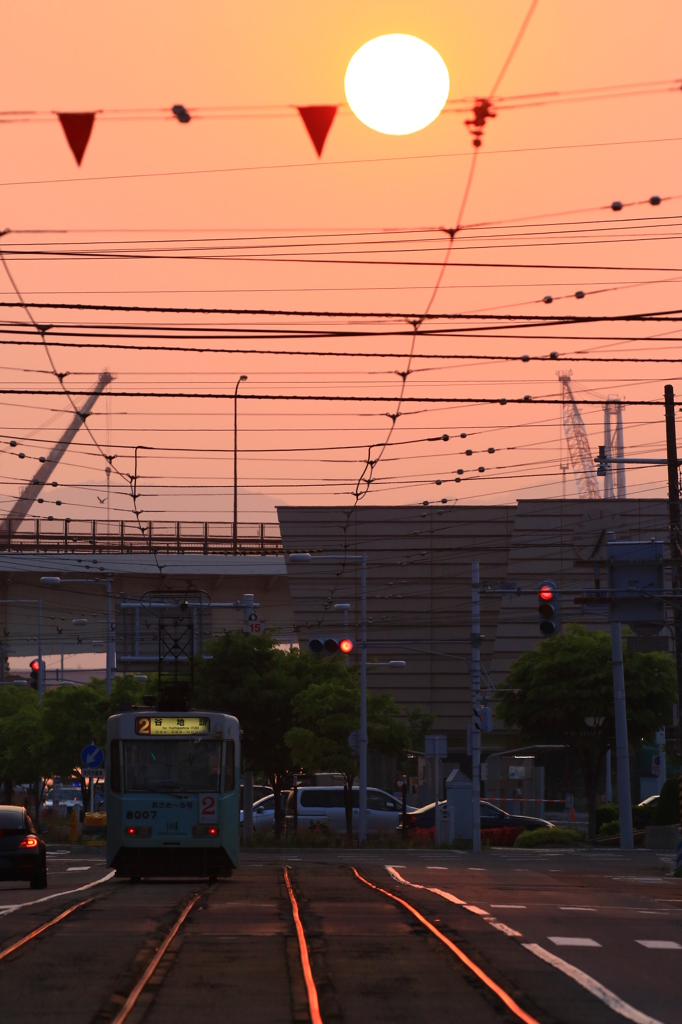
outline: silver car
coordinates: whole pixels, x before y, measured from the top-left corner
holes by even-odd
[[[319,824],[325,825],[334,832],[346,832],[346,822],[344,792],[343,786],[319,786],[297,788],[297,824],[299,828],[307,828]],[[398,825],[402,809],[401,803],[387,792],[373,788],[367,788],[367,832],[386,831],[394,831]],[[359,790],[355,786],[352,791],[352,831],[358,831],[359,799]],[[294,823],[294,792],[290,791],[286,806],[286,825],[288,830],[292,830]],[[408,811],[414,810],[408,806]]]

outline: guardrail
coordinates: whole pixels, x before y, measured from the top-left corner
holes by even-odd
[[[14,532],[10,523],[0,537],[0,550],[19,553],[128,554],[138,553],[228,555],[234,552],[232,523],[142,521],[141,528],[137,521],[59,520],[38,519],[23,523]],[[246,523],[238,525],[237,554],[277,555],[282,553],[282,542],[277,524]]]

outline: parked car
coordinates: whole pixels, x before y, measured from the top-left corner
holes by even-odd
[[[269,832],[274,830],[275,795],[271,793],[254,802],[253,807],[253,826],[254,832]],[[289,795],[288,791],[283,791],[281,795],[282,806],[283,812]],[[243,827],[244,815],[244,811],[240,810],[240,823]]]
[[[24,808],[11,805],[0,805],[0,881],[29,881],[31,889],[41,889],[47,887],[46,850],[45,844]],[[47,832],[47,826],[41,826],[40,833]]]
[[[335,832],[346,832],[346,823],[344,793],[344,786],[298,787],[297,823],[299,828],[305,828],[319,824],[324,824]],[[385,791],[374,788],[367,788],[367,832],[382,830],[394,830],[398,825],[402,808],[401,803]],[[358,831],[359,791],[355,786],[352,791],[352,823],[353,831]],[[294,822],[294,791],[291,790],[286,806],[286,828],[292,830]]]
[[[481,800],[481,829],[509,827],[520,827],[530,830],[555,827],[551,822],[537,817],[510,814],[485,800]],[[435,801],[407,815],[407,828],[430,828],[435,826]],[[444,801],[441,805],[442,811],[446,809],[447,805]]]

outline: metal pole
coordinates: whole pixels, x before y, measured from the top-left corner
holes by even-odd
[[[605,800],[607,804],[612,803],[612,789],[611,766],[611,749],[609,746],[606,751],[605,768],[606,775],[605,788]]]
[[[609,499],[614,497],[613,488],[613,469],[609,461],[611,454],[611,439],[612,435],[611,426],[611,404],[607,401],[604,407],[604,445],[605,455],[607,460],[604,478],[604,499]]]
[[[102,580],[106,588],[106,616],[107,620],[106,627],[107,632],[106,649],[106,695],[110,696],[111,692],[113,671],[113,654],[114,634],[113,636],[114,625],[112,621],[112,585],[111,580]]]
[[[616,421],[616,456],[623,459],[624,453],[623,424],[622,417],[622,403],[618,402],[615,407]],[[616,473],[616,496],[620,499],[625,499],[627,496],[626,488],[625,463],[618,463]]]
[[[439,759],[437,751],[434,757],[435,802],[435,844],[438,848],[441,843],[441,821],[440,812],[439,789]]]
[[[473,852],[480,852],[481,847],[480,824],[480,769],[481,735],[479,727],[478,713],[480,702],[480,616],[479,562],[472,562],[472,633],[471,638],[472,648],[471,681],[472,718],[471,733],[472,765],[472,800]]]
[[[611,627],[614,699],[618,797],[620,825],[620,850],[634,850],[633,835],[628,742],[621,626],[620,622],[612,622]]]
[[[247,375],[241,375],[235,387],[234,398],[234,452],[233,475],[233,555],[236,555],[238,550],[238,534],[237,530],[238,514],[238,486],[237,463],[238,448],[237,439],[237,417],[238,391],[239,385],[243,380],[247,380]]]
[[[675,656],[678,696],[678,717],[677,740],[678,764],[680,773],[678,777],[680,817],[682,825],[682,717],[682,637],[682,608],[679,597],[682,580],[681,523],[674,399],[674,391],[672,385],[666,385],[664,389],[666,432],[666,449],[668,472],[670,543],[670,549],[672,568],[672,590],[678,598],[673,604],[674,616]],[[682,870],[682,841],[678,845],[676,871]]]
[[[367,730],[367,618],[366,555],[362,554],[361,559],[361,657],[360,727],[358,745],[359,761],[359,841],[361,845],[365,843],[367,836],[367,747],[368,743]]]
[[[38,687],[38,700],[42,701],[45,688],[45,669],[42,657],[42,600],[38,600],[38,658],[39,664]]]
[[[253,839],[253,770],[244,771],[243,809],[244,815],[243,836],[244,842],[251,842]]]

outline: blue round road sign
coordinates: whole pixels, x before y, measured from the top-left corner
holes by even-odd
[[[83,764],[86,768],[97,769],[103,764],[104,758],[104,752],[100,747],[94,744],[89,744],[82,749],[81,754],[81,759]]]

